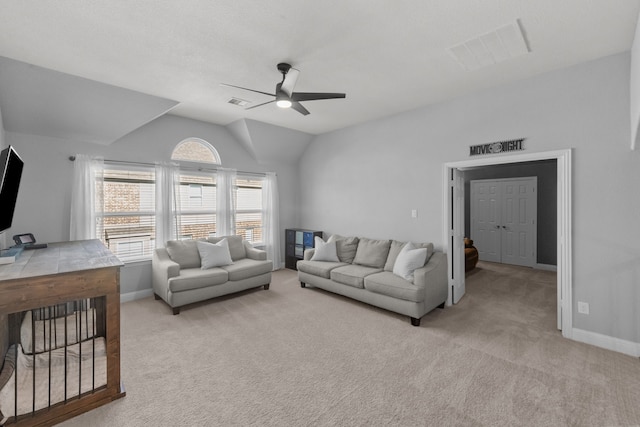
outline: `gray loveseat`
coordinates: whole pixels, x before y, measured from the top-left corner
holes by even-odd
[[[226,237],[232,264],[205,269],[201,269],[201,259],[196,240],[182,240],[168,241],[165,248],[155,249],[152,261],[152,283],[155,298],[164,300],[173,310],[173,314],[179,314],[182,306],[196,302],[237,292],[251,288],[263,286],[265,290],[269,289],[272,269],[272,261],[267,260],[266,252],[254,248],[240,236],[224,236],[199,240],[215,244],[219,242]]]
[[[416,245],[427,249],[427,257],[425,263],[414,270],[413,275],[409,280],[394,274],[394,266],[398,257],[406,243],[393,240],[376,240],[353,237],[332,236],[328,242],[335,241],[337,252],[338,262],[312,260],[315,250],[310,248],[304,252],[304,259],[297,262],[298,277],[302,287],[310,285],[378,307],[410,317],[412,326],[419,326],[421,317],[437,307],[444,308],[448,296],[447,265],[446,254],[434,250],[432,243]]]

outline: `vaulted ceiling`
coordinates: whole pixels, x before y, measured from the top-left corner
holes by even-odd
[[[247,118],[252,129],[258,121],[312,134],[318,134],[438,102],[626,50],[631,47],[640,7],[639,0],[439,0],[429,1],[407,0],[269,0],[193,0],[182,2],[166,0],[54,1],[23,0],[3,3],[0,18],[0,56],[107,85],[92,92],[87,81],[82,92],[99,94],[108,85],[114,99],[124,99],[134,109],[140,104],[137,126],[164,112],[223,125]],[[267,95],[221,86],[222,82],[272,93],[281,78],[275,64],[284,61],[301,71],[295,90],[311,92],[346,92],[346,99],[304,102],[311,114],[305,117],[295,111],[279,109],[274,103],[248,110],[227,102],[232,96],[243,99],[254,105],[271,100]],[[468,41],[467,47],[479,46],[481,50],[465,51],[470,56],[491,61],[493,54],[482,51],[496,37],[469,41],[506,25],[514,25],[523,35],[527,53],[470,71],[462,66],[447,49]],[[15,124],[16,105],[24,110],[8,91],[13,82],[5,82],[0,94],[5,125]],[[238,135],[252,131],[234,126]],[[107,129],[95,129],[97,135]],[[124,89],[135,92],[126,96]]]

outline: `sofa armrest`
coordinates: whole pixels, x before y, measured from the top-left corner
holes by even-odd
[[[154,249],[152,261],[152,285],[155,293],[161,297],[166,298],[166,293],[168,289],[168,281],[169,279],[180,275],[180,265],[177,263],[171,260],[167,251],[163,248]]]
[[[312,260],[311,259],[315,251],[315,249],[313,248],[309,248],[304,250],[303,259],[306,261]]]
[[[414,270],[414,284],[424,290],[425,294],[425,301],[429,302],[429,305],[437,306],[446,301],[448,294],[447,261],[447,255],[441,252],[435,252],[424,267]]]
[[[267,255],[266,251],[255,248],[250,244],[244,240],[244,244],[246,253],[246,258],[252,259],[255,260],[267,260]]]

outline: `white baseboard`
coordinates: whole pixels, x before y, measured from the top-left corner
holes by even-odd
[[[557,272],[557,266],[555,265],[543,264],[537,263],[534,268],[537,269],[541,270],[552,271]]]
[[[123,294],[120,295],[120,302],[123,303],[145,298],[153,295],[153,291],[150,287],[150,289],[147,289],[138,291],[130,292]]]
[[[625,354],[636,357],[640,357],[640,343],[637,343],[597,333],[574,328],[572,330],[572,335],[571,339],[588,344]]]

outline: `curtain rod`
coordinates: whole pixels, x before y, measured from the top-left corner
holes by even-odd
[[[104,163],[119,164],[138,165],[140,166],[155,167],[156,165],[152,163],[129,161],[104,159]],[[217,167],[213,167],[189,166],[180,165],[180,168],[184,170],[205,171],[216,171],[219,169]],[[262,172],[257,172],[241,171],[237,170],[237,174],[249,175],[266,176],[266,173]],[[71,162],[76,161],[76,156],[72,155],[68,157]]]

